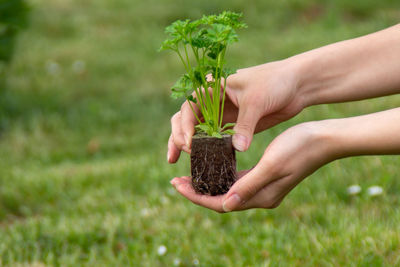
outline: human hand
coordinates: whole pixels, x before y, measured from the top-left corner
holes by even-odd
[[[298,86],[297,68],[295,63],[288,59],[239,70],[234,74],[228,77],[226,87],[226,99],[224,109],[224,113],[223,123],[230,122],[236,122],[234,129],[236,133],[233,137],[233,144],[236,149],[240,151],[244,151],[248,149],[252,140],[253,134],[262,131],[271,127],[294,116],[304,108],[305,104],[298,90]],[[178,159],[182,149],[190,154],[191,139],[194,132],[194,127],[197,122],[188,103],[186,102],[181,106],[181,110],[174,115],[171,120],[171,124],[172,132],[168,144],[168,162],[175,163]]]
[[[334,153],[333,147],[323,122],[309,122],[292,127],[277,137],[267,148],[259,163],[251,170],[239,172],[239,179],[226,194],[218,196],[201,195],[196,193],[191,186],[191,177],[185,177],[175,178],[170,182],[178,191],[182,195],[194,203],[219,212],[223,212],[243,210],[253,208],[272,208],[277,207],[286,195],[299,183],[305,178],[323,165],[334,159],[338,154]]]

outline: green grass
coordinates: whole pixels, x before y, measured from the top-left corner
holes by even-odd
[[[228,51],[233,67],[244,67],[282,58],[333,42],[366,34],[395,24],[400,18],[400,3],[396,1],[298,1],[238,1],[106,0],[90,1],[32,0],[33,10],[30,28],[20,36],[14,62],[7,72],[8,87],[0,98],[0,266],[172,266],[179,258],[180,266],[192,266],[197,262],[202,266],[400,266],[400,203],[399,156],[362,157],[336,161],[324,167],[298,186],[276,210],[255,210],[223,215],[195,206],[178,195],[169,184],[171,177],[190,174],[188,156],[184,156],[176,166],[166,164],[166,143],[169,133],[169,118],[181,104],[170,99],[168,89],[182,70],[174,56],[167,53],[157,54],[156,50],[164,38],[163,29],[174,20],[219,12],[224,9],[243,12],[249,28],[239,33],[242,40]],[[294,119],[257,136],[249,152],[238,155],[239,168],[248,168],[255,164],[270,141],[286,128],[304,121],[350,116],[378,111],[398,106],[400,96],[395,96],[360,102],[310,107]],[[372,185],[382,185],[385,193],[378,197],[369,197],[365,190]],[[360,196],[349,197],[345,189],[356,182],[364,189]],[[160,257],[156,251],[164,244],[168,252]],[[78,62],[84,62],[84,70],[77,68]]]

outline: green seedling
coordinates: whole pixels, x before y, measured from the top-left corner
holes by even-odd
[[[165,31],[168,37],[163,43],[160,50],[171,50],[175,52],[183,64],[186,71],[179,80],[175,83],[171,89],[173,98],[185,98],[188,102],[199,124],[196,127],[197,132],[204,133],[210,136],[221,138],[223,134],[235,134],[231,128],[235,125],[231,123],[222,124],[226,85],[226,78],[237,71],[226,67],[225,56],[228,45],[238,41],[238,36],[234,30],[247,27],[245,23],[241,22],[242,14],[226,11],[218,15],[214,15],[204,16],[200,19],[192,21],[188,19],[183,21],[179,20],[172,23]],[[201,114],[197,114],[194,107],[199,110]]]

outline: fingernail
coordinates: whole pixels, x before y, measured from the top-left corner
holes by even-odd
[[[233,144],[236,149],[241,152],[246,150],[247,148],[247,137],[244,136],[239,134],[235,134],[233,137]]]
[[[233,194],[233,195],[228,198],[228,199],[223,202],[223,209],[225,212],[229,212],[231,211],[242,203],[241,199],[238,194]]]

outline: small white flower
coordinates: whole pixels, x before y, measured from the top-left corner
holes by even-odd
[[[84,61],[80,60],[75,60],[77,61],[74,61],[72,65],[72,69],[74,72],[79,74],[80,73],[84,72],[86,68],[86,63]]]
[[[212,225],[213,224],[211,220],[207,218],[203,221],[203,223],[202,224],[204,228],[210,228]]]
[[[46,62],[46,66],[45,67],[47,72],[51,75],[57,75],[60,71],[60,66],[57,62],[50,60]]]
[[[151,214],[151,210],[147,208],[143,208],[140,212],[141,216],[143,217],[147,217]]]
[[[377,196],[383,194],[383,188],[379,186],[372,186],[368,188],[368,192],[367,190],[369,196]]]
[[[173,262],[174,266],[179,266],[181,264],[181,260],[179,258],[175,258]]]
[[[199,266],[199,261],[196,257],[193,261],[193,264],[197,266],[198,264]]]
[[[355,184],[350,186],[347,189],[347,193],[350,195],[356,195],[360,193],[361,191],[361,187],[359,185]]]
[[[157,252],[159,256],[162,256],[166,254],[167,250],[166,246],[162,245],[158,247]]]
[[[162,196],[160,200],[161,203],[164,204],[164,205],[169,203],[169,199],[167,197],[163,196]]]

